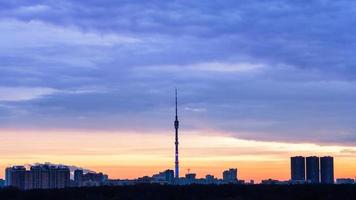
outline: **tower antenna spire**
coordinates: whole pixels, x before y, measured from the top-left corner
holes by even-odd
[[[175,112],[176,120],[178,120],[178,107],[177,92],[177,88],[175,88]]]
[[[178,107],[177,92],[177,88],[175,88],[175,119],[174,123],[175,131],[175,178],[179,179],[179,154],[178,147],[179,143],[178,136],[179,123],[178,116]]]

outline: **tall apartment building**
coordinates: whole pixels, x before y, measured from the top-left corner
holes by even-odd
[[[18,166],[10,167],[6,169],[6,185],[16,187],[23,190],[36,189],[53,189],[69,187],[70,185],[70,171],[68,167],[63,166],[41,165],[33,166],[28,170],[23,166]]]
[[[6,168],[5,172],[6,186],[12,186],[21,189],[25,189],[25,178],[26,168],[23,166],[14,166],[10,168]]]
[[[74,178],[75,186],[78,187],[82,187],[83,185],[83,178],[84,174],[83,170],[79,169],[78,169],[74,171]]]
[[[328,156],[322,157],[321,158],[313,156],[305,158],[301,156],[296,156],[298,157],[291,157],[291,180],[294,181],[298,181],[307,180],[310,183],[316,184],[320,183],[327,184],[334,184],[334,161],[333,157]],[[305,180],[305,175],[306,174],[306,178]],[[306,163],[305,165],[305,161],[306,159]],[[305,173],[305,169],[306,169],[306,173]]]
[[[230,168],[230,169],[223,172],[223,181],[226,182],[236,182],[238,180],[237,177],[237,169],[235,168]]]
[[[309,157],[306,157],[306,180],[311,183],[313,184],[317,184],[320,183],[319,170],[319,157],[313,156]]]
[[[291,180],[296,181],[304,181],[305,179],[305,157],[299,156],[295,156],[297,157],[291,157]]]
[[[334,161],[333,157],[327,156],[325,157],[321,157],[320,160],[320,165],[321,179],[321,183],[326,184],[334,184]]]

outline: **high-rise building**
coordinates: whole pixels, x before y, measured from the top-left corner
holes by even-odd
[[[162,172],[157,173],[159,174],[155,174],[152,176],[152,180],[155,182],[166,183],[172,183],[174,179],[174,170],[169,170],[169,169]]]
[[[232,182],[236,182],[238,180],[237,177],[237,169],[235,168],[230,168],[230,169],[223,172],[223,181],[226,182],[230,183]]]
[[[174,170],[167,170],[166,169],[165,174],[166,181],[171,182],[174,180]]]
[[[295,157],[291,157],[291,180],[296,181],[304,181],[305,179],[305,158],[301,156],[297,156]]]
[[[326,184],[334,184],[334,161],[333,157],[327,156],[325,157],[321,157],[320,160],[321,183]]]
[[[70,171],[68,167],[63,166],[41,165],[31,166],[30,170],[26,170],[25,166],[17,166],[11,167],[6,169],[6,185],[16,187],[23,190],[34,189],[41,189],[60,188],[69,187],[70,183]]]
[[[53,168],[55,179],[54,177],[55,185],[54,183],[53,188],[62,188],[69,187],[70,185],[70,171],[68,167],[60,166],[54,169]]]
[[[31,170],[30,168],[32,175],[33,179],[32,180],[32,184],[33,188],[45,188],[41,186],[45,185],[45,184],[41,182],[43,182],[44,174],[41,166],[31,166]]]
[[[75,184],[77,187],[81,187],[83,184],[83,177],[84,173],[83,170],[78,169],[74,171],[74,180]]]
[[[6,168],[5,174],[6,178],[6,186],[10,186],[18,188],[22,190],[26,189],[25,188],[25,178],[26,168],[23,166],[12,166],[14,167],[10,167]]]
[[[311,183],[315,184],[320,183],[319,172],[319,157],[312,156],[310,157],[306,157],[306,180],[310,182]]]
[[[26,169],[25,174],[24,182],[25,180],[24,189],[27,190],[34,189],[33,184],[33,180],[34,182],[33,177],[31,171],[27,171]]]

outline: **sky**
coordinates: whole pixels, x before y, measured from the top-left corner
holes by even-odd
[[[267,178],[290,179],[289,157],[296,155],[335,156],[336,177],[355,177],[356,161],[356,65],[356,36],[356,2],[349,0],[305,0],[293,1],[271,0],[207,0],[197,1],[89,0],[83,1],[61,0],[0,1],[0,137],[0,177],[6,166],[39,162],[50,162],[81,166],[107,173],[113,178],[132,178],[155,173],[174,166],[174,89],[178,88],[179,101],[181,166],[184,174],[188,169],[202,177],[208,173],[221,177],[222,170],[232,167],[239,169],[239,178],[260,180]]]

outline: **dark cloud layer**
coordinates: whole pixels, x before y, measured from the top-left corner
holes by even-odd
[[[169,130],[172,124],[172,96],[174,87],[179,87],[181,103],[182,128],[198,130],[213,129],[230,133],[236,137],[267,140],[356,143],[355,77],[356,23],[355,2],[346,0],[286,1],[277,0],[269,1],[129,1],[8,1],[0,2],[0,114],[1,128],[22,128],[99,129],[112,130],[127,129],[156,131]]]

